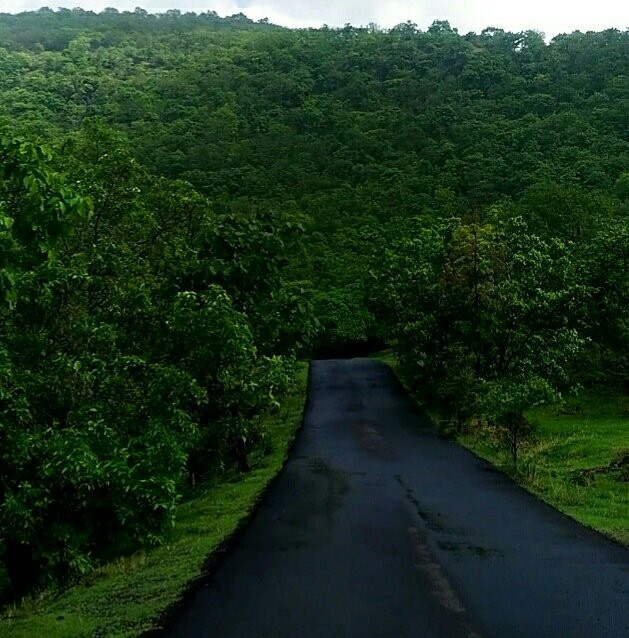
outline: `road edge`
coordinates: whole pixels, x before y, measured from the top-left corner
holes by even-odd
[[[523,490],[542,504],[565,518],[570,522],[579,526],[586,532],[593,534],[625,550],[629,550],[629,543],[624,543],[619,539],[578,519],[564,511],[535,491],[527,484],[518,480],[490,459],[482,455],[473,448],[464,444],[455,437],[447,436],[440,432],[434,419],[426,408],[415,397],[405,382],[393,357],[388,352],[384,354],[378,353],[372,357],[386,365],[419,411],[422,417],[437,435],[454,443],[472,455],[478,460],[499,473],[516,486]]]
[[[292,439],[286,448],[281,466],[274,476],[272,476],[253,502],[251,507],[234,528],[205,559],[200,573],[189,580],[184,591],[181,596],[170,604],[158,618],[156,622],[157,627],[145,631],[138,634],[137,638],[164,638],[182,611],[200,589],[212,580],[218,570],[236,546],[243,535],[251,525],[257,513],[268,493],[276,483],[284,472],[289,458],[304,425],[305,419],[310,407],[311,399],[310,387],[313,363],[309,361],[306,383],[305,399],[299,424],[295,430]]]

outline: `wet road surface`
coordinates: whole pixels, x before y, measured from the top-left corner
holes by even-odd
[[[421,417],[387,366],[369,359],[315,361],[312,365],[307,409],[303,427],[285,469],[270,490],[252,523],[207,584],[199,589],[179,614],[166,636],[191,638],[622,638],[629,636],[628,551],[546,506],[460,446],[437,436]]]

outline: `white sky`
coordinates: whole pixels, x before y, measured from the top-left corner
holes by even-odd
[[[106,7],[114,7],[120,10],[132,10],[138,5],[150,12],[160,12],[174,8],[198,12],[213,10],[222,16],[242,12],[255,20],[266,17],[275,23],[293,27],[330,25],[339,26],[349,22],[355,25],[363,25],[374,22],[383,27],[390,27],[409,19],[425,29],[435,19],[447,20],[461,32],[480,31],[488,25],[514,31],[534,29],[544,32],[548,38],[560,33],[574,31],[600,30],[611,27],[622,29],[629,27],[629,0],[378,0],[137,0],[0,0],[0,12],[14,13],[46,6],[72,8],[77,6],[98,12]]]

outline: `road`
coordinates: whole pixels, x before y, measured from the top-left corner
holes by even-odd
[[[271,488],[253,521],[208,583],[199,589],[177,617],[167,636],[202,638],[622,638],[629,635],[628,551],[546,506],[456,443],[442,439],[425,423],[387,366],[369,359],[319,361],[312,363],[308,404],[303,427],[285,469]]]

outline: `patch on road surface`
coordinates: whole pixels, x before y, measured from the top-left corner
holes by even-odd
[[[394,459],[394,455],[384,436],[382,435],[377,426],[364,420],[361,420],[354,423],[354,429],[362,448],[381,459],[389,461]]]
[[[452,624],[449,630],[449,638],[481,638],[480,634],[473,629],[470,621],[467,616],[466,608],[441,567],[433,558],[428,547],[422,540],[419,530],[412,525],[408,527],[408,532],[413,548],[416,559],[415,565],[420,574],[428,581],[430,592],[444,612],[451,616]]]
[[[406,485],[401,476],[396,474],[395,478],[397,481],[405,491],[407,500],[413,505],[416,512],[430,530],[447,534],[450,533],[456,533],[456,531],[446,526],[442,518],[441,514],[429,512],[423,507],[415,496],[412,490]]]
[[[437,546],[444,551],[450,552],[456,555],[475,555],[481,557],[497,556],[501,555],[501,552],[495,549],[485,547],[466,543],[461,543],[446,541],[437,541]]]

